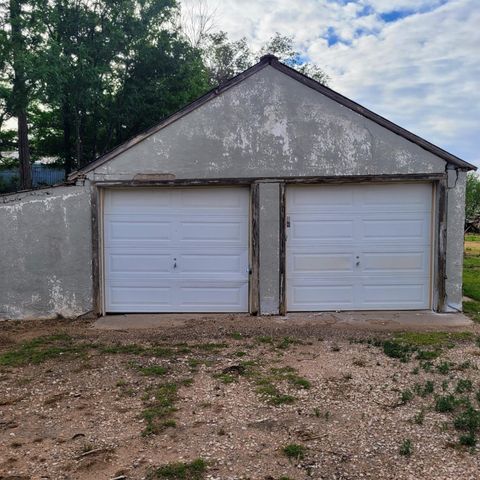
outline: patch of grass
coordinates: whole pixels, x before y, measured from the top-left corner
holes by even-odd
[[[473,299],[473,300],[480,301],[480,255],[466,255],[464,259],[463,280],[463,290],[465,295]]]
[[[414,397],[414,393],[409,389],[406,389],[401,392],[400,399],[401,404],[405,404],[411,401]]]
[[[471,339],[472,335],[470,332],[402,332],[395,336],[395,340],[411,347],[441,347],[453,341],[463,341]]]
[[[426,381],[423,385],[419,384],[416,384],[414,389],[416,393],[422,397],[426,397],[434,392],[434,382],[432,381]]]
[[[243,351],[238,351],[233,354],[237,357],[243,357],[247,355],[247,353]]]
[[[150,354],[156,357],[165,358],[171,357],[175,355],[175,350],[169,347],[161,346],[156,346],[151,349],[150,348],[149,354]],[[184,352],[187,353],[189,352]]]
[[[465,237],[465,241],[474,242],[480,242],[480,234],[466,234]]]
[[[431,360],[435,359],[439,356],[441,352],[436,350],[419,350],[417,354],[417,359],[422,360]]]
[[[383,344],[383,350],[386,355],[391,358],[396,358],[403,362],[407,362],[410,358],[413,350],[409,345],[405,345],[399,342],[395,341],[386,340]]]
[[[292,385],[300,389],[311,389],[311,384],[308,380],[303,377],[299,376],[296,372],[292,367],[283,367],[281,368],[272,368],[271,371],[273,378],[278,381],[286,380]]]
[[[165,367],[158,365],[154,365],[150,366],[142,366],[138,367],[139,372],[143,375],[148,376],[161,376],[165,375],[168,371],[169,370]]]
[[[68,335],[61,333],[53,335],[41,337],[29,341],[22,344],[13,350],[7,352],[0,355],[0,366],[8,366],[12,367],[21,366],[29,364],[39,364],[51,359],[61,356],[66,358],[81,354],[91,347],[87,344],[78,344],[74,342],[72,338]]]
[[[463,304],[463,312],[467,315],[475,322],[480,323],[480,301],[473,300],[471,301],[464,301]]]
[[[205,478],[207,464],[203,459],[199,458],[189,463],[183,463],[179,462],[175,463],[171,463],[160,467],[150,472],[147,476],[148,480],[158,479],[171,480],[201,480]]]
[[[238,332],[234,332],[229,336],[232,338],[236,340],[242,340],[244,338],[242,334]]]
[[[444,361],[439,364],[436,366],[438,372],[444,375],[446,375],[451,372],[450,371],[454,365],[452,362]]]
[[[142,417],[146,420],[146,426],[143,432],[144,437],[145,436],[158,433],[168,426],[171,418],[169,418],[172,413],[176,411],[174,404],[177,398],[177,392],[178,388],[176,384],[171,383],[167,383],[153,388],[146,392],[144,399],[146,406],[142,413]]]
[[[399,449],[399,451],[400,455],[405,456],[411,456],[413,452],[413,445],[410,439],[405,439],[402,443]]]
[[[281,393],[276,386],[269,382],[266,382],[257,387],[257,393],[267,399],[268,403],[277,406],[294,403],[296,399],[290,395]]]
[[[461,393],[470,392],[473,390],[473,384],[471,380],[467,379],[459,379],[457,383],[455,391],[461,394]]]
[[[293,443],[288,445],[287,445],[282,448],[282,451],[285,456],[291,459],[298,460],[304,459],[307,451],[307,449],[305,446],[298,444]]]
[[[437,397],[435,404],[435,410],[438,412],[443,413],[450,412],[454,411],[458,403],[457,399],[452,395],[444,395],[446,396],[441,396]]]
[[[225,384],[230,384],[235,382],[237,380],[236,379],[233,375],[226,373],[219,373],[212,376],[220,381]]]
[[[421,409],[413,418],[413,422],[418,425],[423,425],[425,417],[425,413],[423,409]]]

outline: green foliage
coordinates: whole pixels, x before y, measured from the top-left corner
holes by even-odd
[[[458,403],[457,399],[452,395],[447,395],[445,396],[440,396],[436,399],[435,408],[436,411],[441,413],[450,412],[454,411]]]
[[[145,436],[153,434],[158,434],[166,428],[172,425],[170,416],[176,409],[174,404],[177,399],[177,392],[178,388],[176,384],[172,383],[165,383],[146,392],[144,399],[146,406],[142,413],[142,415],[146,422],[146,426],[143,432],[144,437]]]
[[[480,179],[476,173],[471,172],[467,174],[466,191],[466,204],[465,215],[467,221],[472,221],[480,215]]]
[[[305,446],[298,444],[293,443],[283,447],[282,451],[283,451],[284,455],[291,459],[300,460],[304,458],[306,454],[307,450]]]
[[[202,480],[205,476],[207,464],[203,459],[199,458],[189,463],[171,463],[158,468],[147,475],[147,479],[151,480],[153,479],[176,480]]]
[[[29,364],[39,364],[51,359],[61,356],[65,358],[71,356],[80,354],[90,347],[88,344],[76,344],[71,337],[65,334],[57,334],[45,337],[40,337],[24,343],[15,349],[7,352],[0,355],[0,365],[7,366],[21,366]]]
[[[400,455],[405,456],[411,456],[411,455],[413,452],[413,445],[410,439],[405,439],[402,443],[399,450]]]
[[[457,393],[461,393],[470,392],[473,390],[473,385],[471,380],[467,379],[459,379],[457,383],[456,390]]]

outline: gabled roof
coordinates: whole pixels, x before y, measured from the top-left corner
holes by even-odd
[[[308,87],[313,89],[329,98],[419,146],[449,163],[465,170],[477,170],[475,166],[431,143],[342,95],[288,66],[280,62],[276,56],[269,54],[261,57],[260,61],[243,72],[208,92],[152,127],[121,144],[80,169],[70,174],[68,179],[73,180],[86,173],[111,160],[125,151],[201,106],[231,88],[248,78],[269,65]]]

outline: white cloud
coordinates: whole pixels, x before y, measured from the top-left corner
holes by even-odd
[[[331,87],[367,107],[459,156],[480,166],[480,28],[480,11],[477,0],[362,0],[348,2],[337,0],[304,0],[298,3],[288,0],[207,0],[212,7],[217,9],[217,28],[227,31],[234,40],[245,35],[253,47],[257,48],[276,32],[294,36],[298,47],[329,73],[332,79]],[[397,11],[412,13],[394,22],[385,22],[380,15]],[[326,39],[329,28],[343,41],[329,47]]]

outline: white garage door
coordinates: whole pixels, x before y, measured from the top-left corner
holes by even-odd
[[[425,309],[430,307],[431,259],[431,228],[432,184],[401,184],[375,185],[312,186],[296,186],[287,188],[287,308],[291,311],[365,310],[384,309]]]
[[[105,288],[106,312],[246,312],[248,308],[248,245],[249,193],[247,188],[175,188],[169,189],[131,189],[106,191],[104,206]]]

